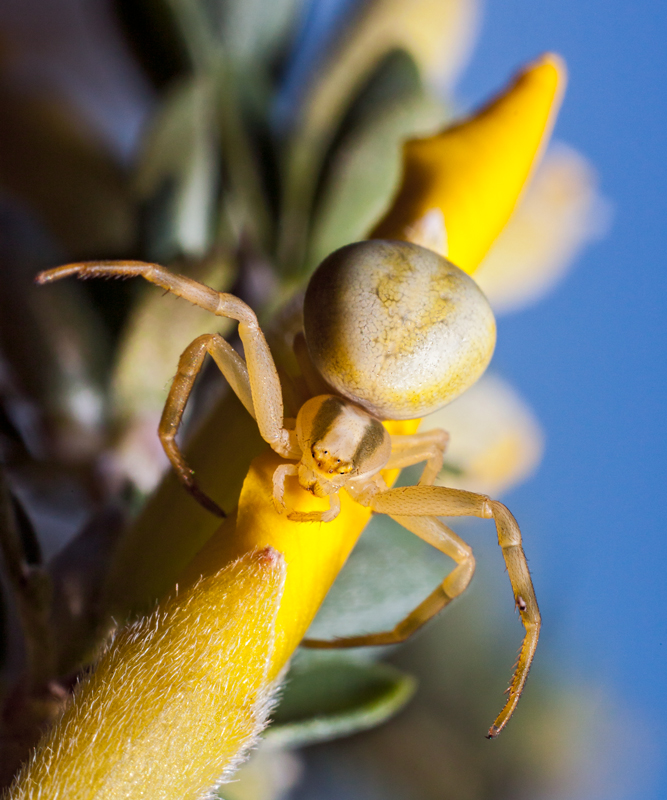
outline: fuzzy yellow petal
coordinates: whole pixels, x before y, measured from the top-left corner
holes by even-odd
[[[469,119],[434,136],[410,140],[405,144],[403,181],[389,211],[372,232],[372,238],[410,239],[409,230],[435,209],[439,209],[444,217],[448,250],[446,256],[466,272],[473,273],[510,217],[533,166],[549,137],[561,99],[565,81],[565,67],[558,56],[548,53],[521,72],[507,90]]]
[[[195,581],[250,551],[270,546],[284,556],[287,567],[285,586],[276,621],[274,651],[270,677],[277,676],[301,641],[333,582],[337,576],[371,516],[371,511],[352,500],[346,492],[340,492],[341,511],[336,519],[329,523],[291,522],[286,515],[277,513],[272,503],[272,478],[277,466],[285,462],[271,450],[253,460],[241,492],[237,516],[225,521],[196,557],[183,577],[184,582]],[[287,505],[300,511],[322,510],[328,507],[328,500],[316,498],[292,480],[287,482],[285,497]],[[386,427],[394,434],[413,433],[419,421],[402,422],[387,422]],[[389,484],[396,479],[398,471],[383,474]]]
[[[246,552],[241,559],[209,574],[162,602],[153,613],[121,631],[107,649],[90,678],[81,684],[63,715],[42,742],[12,789],[10,800],[149,800],[194,800],[204,797],[233,771],[265,725],[274,686],[271,671],[276,616],[285,578],[285,562],[277,552]]]

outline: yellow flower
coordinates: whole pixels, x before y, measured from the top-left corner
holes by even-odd
[[[404,145],[404,170],[402,183],[392,206],[372,232],[372,238],[410,239],[410,229],[435,209],[443,214],[447,245],[446,256],[464,271],[473,273],[509,219],[535,163],[547,143],[563,94],[566,70],[559,56],[547,54],[523,70],[509,88],[470,119],[447,129],[438,135],[409,141]]]
[[[174,576],[173,566],[200,550],[178,579],[179,591],[161,604],[153,615],[120,633],[19,779],[13,798],[112,797],[196,798],[238,761],[261,727],[271,692],[372,513],[342,493],[340,515],[331,523],[295,523],[276,513],[272,501],[272,475],[281,458],[268,450],[253,461],[241,489],[237,510],[213,533],[214,518],[199,510],[172,481],[151,502],[136,527],[142,534],[129,539],[112,578],[123,575],[125,593],[140,607],[143,593],[160,590],[158,575]],[[512,212],[536,158],[544,146],[560,96],[563,70],[559,58],[548,55],[526,69],[504,94],[472,118],[433,137],[406,144],[404,179],[394,204],[373,234],[407,239],[421,220],[435,210],[443,215],[451,260],[473,273]],[[220,457],[208,435],[206,461],[195,460],[204,486],[220,480]],[[319,509],[323,502],[293,483],[287,487],[289,505],[303,511]],[[391,433],[412,433],[420,421],[386,422]],[[238,435],[247,438],[249,424],[239,426]],[[390,484],[396,475],[385,475]]]

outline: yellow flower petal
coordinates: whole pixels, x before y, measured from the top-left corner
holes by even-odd
[[[444,470],[438,484],[485,494],[495,497],[525,480],[538,467],[543,451],[543,433],[532,411],[509,384],[496,375],[486,375],[464,394],[446,407],[424,419],[419,429],[445,428],[451,436],[445,458],[445,465],[450,467],[451,471]]]
[[[13,787],[10,800],[65,799],[132,800],[196,800],[225,779],[236,767],[266,723],[274,687],[271,669],[276,616],[285,578],[285,564],[278,552],[266,550],[245,553],[242,558],[218,571],[212,571],[184,591],[176,592],[151,614],[121,631],[101,658],[93,674],[78,689],[62,717],[45,738]]]
[[[388,238],[409,239],[409,229],[435,209],[440,209],[444,217],[448,247],[447,258],[470,274],[474,271],[510,217],[534,163],[549,137],[555,116],[559,107],[565,80],[565,68],[559,56],[547,54],[523,70],[507,90],[471,118],[434,136],[408,141],[404,147],[404,168],[403,181],[391,208],[372,232],[372,238]]]
[[[475,273],[475,278],[496,312],[504,313],[517,310],[538,300],[560,280],[582,248],[590,241],[604,233],[609,213],[606,203],[597,192],[597,179],[593,169],[584,157],[569,147],[558,145],[547,153],[510,220]]]
[[[305,634],[312,620],[371,516],[371,511],[355,502],[346,492],[341,492],[341,512],[334,521],[326,523],[294,522],[276,512],[272,500],[272,479],[275,468],[285,462],[271,450],[253,460],[240,496],[237,517],[225,521],[196,557],[182,578],[186,582],[196,581],[248,552],[269,546],[283,554],[287,565],[285,587],[276,621],[275,647],[270,674],[271,679],[278,675]],[[295,480],[288,481],[285,497],[287,505],[300,511],[313,511],[328,508],[328,500],[319,499],[302,489]],[[390,433],[399,434],[415,432],[418,421],[385,422]],[[389,484],[397,478],[398,470],[382,473]]]

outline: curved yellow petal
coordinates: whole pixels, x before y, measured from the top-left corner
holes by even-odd
[[[548,140],[562,96],[565,82],[565,67],[558,55],[546,54],[523,70],[508,89],[469,119],[434,136],[407,141],[404,147],[404,170],[402,184],[389,211],[372,232],[372,238],[410,239],[409,230],[436,208],[444,215],[448,246],[447,257],[466,272],[473,273],[510,217],[537,157]]]
[[[274,653],[269,677],[276,677],[285,665],[305,634],[333,582],[337,576],[371,516],[371,511],[352,500],[346,492],[341,492],[341,513],[330,523],[294,522],[276,512],[272,500],[272,478],[276,467],[285,462],[272,451],[267,451],[253,461],[242,489],[236,518],[227,519],[195,558],[179,582],[196,582],[250,551],[272,547],[284,556],[287,567],[285,586],[276,620]],[[287,505],[301,511],[323,510],[328,507],[328,501],[316,498],[293,481],[287,483],[285,498]],[[386,428],[393,434],[414,433],[418,426],[418,421],[411,420],[402,422],[386,422]],[[382,473],[389,485],[397,478],[398,470]]]

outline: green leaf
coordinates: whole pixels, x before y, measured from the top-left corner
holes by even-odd
[[[386,516],[376,515],[372,519],[328,595],[308,633],[308,637],[328,639],[390,629],[420,603],[444,578],[453,567],[452,561]],[[357,652],[368,658],[381,654],[384,648],[365,648]],[[299,651],[299,659],[309,659],[322,651]]]
[[[186,46],[187,51],[195,70],[205,72],[218,57],[219,52],[210,23],[210,19],[206,13],[203,2],[196,0],[164,0],[165,5],[170,11]]]
[[[332,251],[348,243],[362,239],[385,210],[400,181],[402,165],[402,141],[408,137],[429,132],[442,123],[445,115],[442,105],[425,91],[414,63],[406,54],[396,53],[388,58],[364,93],[356,103],[343,126],[347,130],[330,156],[323,189],[316,209],[309,262],[309,271]]]
[[[374,727],[387,719],[403,707],[414,694],[416,682],[412,677],[388,665],[366,663],[350,660],[336,659],[303,666],[295,665],[289,672],[283,697],[274,715],[274,720],[266,735],[269,745],[295,747],[325,741]]]
[[[277,51],[285,45],[285,39],[294,25],[302,0],[273,0],[269,3],[264,0],[209,0],[206,4],[213,28],[220,38],[226,53],[235,61],[240,61],[250,66],[256,65],[269,69],[268,61],[275,57]]]
[[[202,256],[211,242],[215,201],[218,183],[219,163],[215,117],[215,92],[213,81],[203,77],[193,77],[181,81],[172,88],[155,120],[138,169],[136,188],[141,199],[150,199],[152,205],[149,224],[149,246],[151,254],[158,260],[168,260],[179,254]]]

